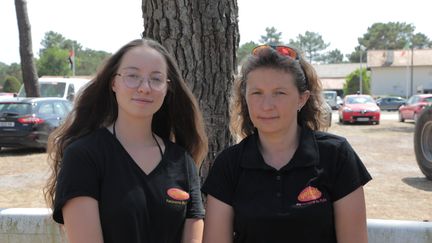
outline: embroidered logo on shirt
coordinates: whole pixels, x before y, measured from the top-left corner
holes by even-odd
[[[317,188],[310,186],[307,187],[301,191],[297,198],[299,202],[306,202],[315,200],[319,199],[322,195],[322,194]]]
[[[180,189],[176,188],[171,188],[167,190],[167,194],[173,199],[176,200],[184,201],[182,200],[188,200],[190,196],[188,195],[190,194]]]

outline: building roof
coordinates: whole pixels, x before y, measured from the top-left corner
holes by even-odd
[[[402,50],[371,50],[367,51],[367,66],[372,68],[377,67],[394,67],[407,66],[411,65],[411,61],[413,61],[413,66],[432,66],[432,49],[415,49],[412,51],[412,49],[404,49]],[[413,52],[414,54],[412,57]]]
[[[321,78],[322,88],[325,90],[342,90],[345,82],[345,78]]]
[[[360,68],[360,63],[344,63],[340,64],[315,64],[313,65],[318,75],[321,79],[326,78],[344,78],[354,71]],[[365,68],[367,63],[363,63],[363,67]]]

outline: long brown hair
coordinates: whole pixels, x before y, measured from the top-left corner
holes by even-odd
[[[153,115],[152,124],[152,131],[164,139],[168,139],[185,148],[191,155],[198,167],[205,157],[208,149],[208,142],[204,127],[203,118],[196,99],[182,77],[176,62],[162,45],[150,39],[137,39],[126,44],[108,59],[94,79],[90,81],[81,94],[76,98],[74,107],[65,123],[53,132],[49,138],[48,149],[48,155],[51,162],[51,175],[44,190],[45,198],[49,205],[53,206],[57,178],[65,148],[75,140],[90,133],[96,129],[110,125],[118,118],[118,105],[112,87],[113,78],[119,67],[123,56],[130,50],[139,46],[146,46],[156,50],[163,56],[167,64],[168,72],[167,78],[170,80],[166,96],[160,109]]]
[[[312,65],[307,62],[301,57],[297,60],[281,55],[271,48],[267,48],[265,51],[261,51],[259,55],[250,55],[242,67],[240,76],[235,80],[230,102],[230,130],[235,140],[239,140],[254,133],[255,129],[249,115],[245,96],[247,77],[250,72],[263,67],[277,69],[293,75],[297,89],[301,94],[307,90],[310,90],[310,97],[299,113],[297,121],[299,125],[304,126],[313,130],[322,130],[326,128],[325,122],[322,111],[323,103],[321,83]]]

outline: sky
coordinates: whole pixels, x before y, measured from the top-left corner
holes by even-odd
[[[249,41],[259,42],[261,35],[265,35],[265,28],[274,26],[282,35],[282,41],[287,42],[308,31],[319,33],[325,42],[330,44],[327,51],[338,49],[344,54],[350,54],[358,44],[358,38],[363,36],[374,23],[403,22],[410,24],[416,27],[415,33],[420,32],[432,39],[432,18],[430,14],[432,7],[432,1],[428,0],[364,0],[360,1],[344,0],[302,0],[298,1],[280,0],[237,0],[239,8],[239,19],[240,45]],[[142,0],[109,1],[103,0],[27,0],[27,8],[31,26],[34,55],[38,57],[41,42],[46,32],[53,31],[59,33],[68,39],[75,40],[85,48],[113,52],[132,39],[140,38],[143,28],[141,5]],[[8,64],[15,62],[20,62],[19,51],[19,39],[14,0],[0,0],[0,62]]]

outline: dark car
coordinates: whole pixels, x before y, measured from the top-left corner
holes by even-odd
[[[411,96],[408,100],[405,105],[401,106],[399,109],[399,120],[400,122],[404,122],[406,120],[412,120],[417,121],[418,117],[426,106],[431,104],[432,102],[432,94],[417,94],[412,96]]]
[[[46,148],[48,137],[52,131],[58,127],[68,115],[72,108],[72,103],[66,99],[58,98],[13,98],[0,101],[0,148],[5,147],[27,147]]]
[[[398,110],[400,106],[404,105],[406,103],[406,99],[401,97],[395,96],[393,97],[382,97],[377,99],[376,102],[378,106],[379,106],[381,110],[389,110],[387,111],[396,110],[396,111]]]
[[[339,109],[338,114],[339,112],[339,122],[344,124],[346,123],[365,122],[375,124],[379,124],[380,120],[380,113],[381,115],[380,109],[376,104],[374,99],[369,95],[349,95],[345,96],[343,105]]]

